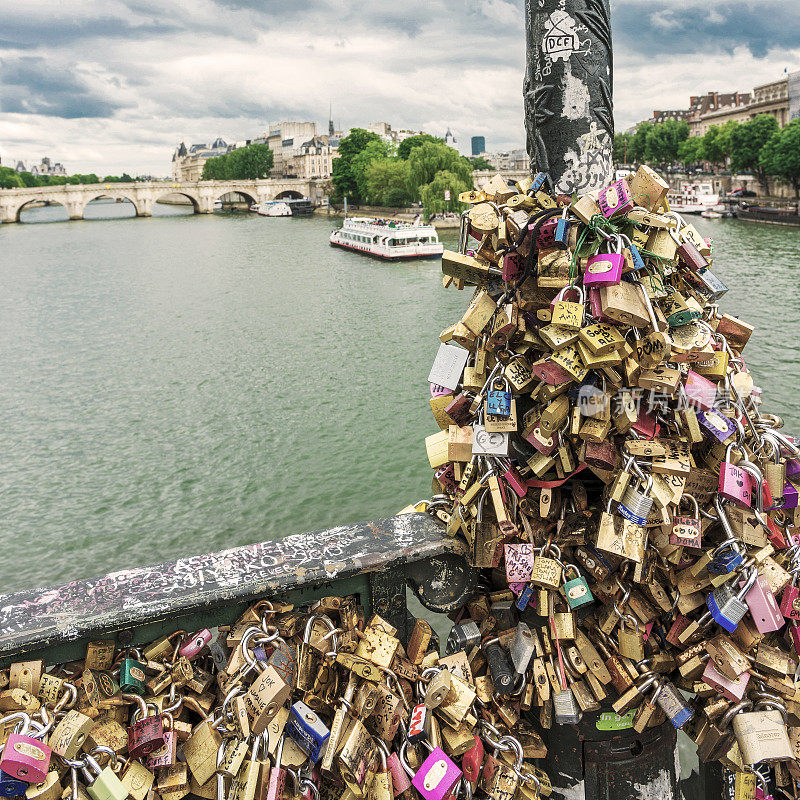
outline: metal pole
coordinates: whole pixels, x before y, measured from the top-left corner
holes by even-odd
[[[524,83],[524,100],[528,152],[533,170],[547,172],[559,193],[586,193],[600,188],[610,181],[612,173],[613,115],[612,82],[613,68],[609,0],[526,0],[526,25],[527,65]]]

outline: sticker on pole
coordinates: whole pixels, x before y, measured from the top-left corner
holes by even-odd
[[[596,729],[603,731],[616,731],[628,729],[632,727],[636,710],[634,709],[622,715],[611,712],[604,712],[600,714],[596,722]]]

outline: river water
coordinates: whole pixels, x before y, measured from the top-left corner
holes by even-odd
[[[390,514],[431,493],[423,437],[438,430],[430,414],[426,379],[441,330],[462,315],[468,294],[442,290],[438,262],[384,263],[328,246],[333,221],[326,218],[265,218],[244,214],[187,215],[181,208],[157,206],[158,219],[123,218],[130,206],[99,203],[89,207],[86,221],[62,223],[60,207],[24,211],[25,224],[0,225],[0,373],[1,471],[4,565],[0,590],[22,589]],[[717,242],[716,271],[732,288],[721,304],[757,327],[744,355],[764,391],[765,407],[785,416],[787,429],[800,431],[800,313],[798,306],[800,231],[737,221],[697,219],[696,227]],[[454,234],[441,238],[452,247]]]

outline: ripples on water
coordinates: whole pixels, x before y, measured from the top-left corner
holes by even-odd
[[[431,492],[423,438],[436,430],[428,405],[427,375],[442,329],[461,316],[469,295],[442,289],[438,262],[384,263],[328,246],[332,220],[266,218],[244,215],[183,216],[167,208],[169,218],[97,220],[62,224],[0,226],[2,483],[5,553],[20,554],[0,578],[3,591],[39,585],[389,514]],[[785,415],[788,429],[800,430],[800,404],[796,390],[798,359],[798,250],[800,231],[734,221],[698,219],[696,227],[717,241],[717,272],[732,288],[722,305],[757,327],[744,356],[765,391],[765,407]],[[95,216],[126,213],[125,205],[91,208]],[[61,209],[27,211],[28,218],[55,218]]]

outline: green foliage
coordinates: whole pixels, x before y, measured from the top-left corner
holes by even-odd
[[[421,190],[423,186],[432,182],[439,172],[445,171],[454,174],[462,183],[470,185],[464,191],[470,188],[472,181],[472,166],[467,160],[463,159],[455,149],[441,143],[427,142],[412,150],[408,160],[409,168],[408,184],[410,193],[414,197],[421,197]]]
[[[427,142],[432,142],[445,143],[442,138],[433,136],[429,134],[421,134],[409,137],[401,142],[398,146],[397,150],[397,154],[401,159],[406,160],[409,156],[411,150]]]
[[[102,183],[124,183],[133,182],[133,178],[127,173],[123,173],[121,176],[117,176],[109,175],[104,177]]]
[[[628,158],[630,163],[643,163],[646,159],[646,151],[647,137],[649,132],[652,127],[651,123],[645,122],[641,122],[638,126],[632,138],[629,148]]]
[[[369,199],[370,195],[367,184],[367,171],[371,163],[389,158],[389,149],[385,141],[379,138],[368,142],[366,146],[352,157],[350,165],[351,174],[356,186],[357,196],[363,199]]]
[[[689,129],[687,121],[670,119],[660,123],[651,125],[646,135],[645,150],[645,158],[650,162],[666,167],[676,162],[679,157],[679,145],[689,137]]]
[[[9,167],[0,166],[0,189],[24,188],[25,184],[22,181],[18,173],[13,169]]]
[[[78,184],[92,184],[99,183],[100,181],[97,175],[93,173],[87,174],[74,174],[67,177],[65,182],[73,185]],[[47,184],[39,184],[43,186]]]
[[[492,170],[492,165],[482,156],[474,156],[471,160],[473,170]]]
[[[434,213],[451,212],[459,212],[464,208],[464,204],[458,202],[458,195],[463,192],[469,191],[472,187],[471,177],[465,178],[463,173],[458,173],[445,170],[438,171],[431,181],[422,186],[421,193],[421,199],[423,203],[425,215],[429,216]],[[445,200],[445,190],[450,190],[450,200]]]
[[[356,201],[360,199],[359,190],[353,170],[353,159],[366,148],[370,143],[382,141],[377,134],[358,128],[353,128],[349,134],[340,141],[338,148],[338,157],[332,160],[332,180],[338,197],[347,197]]]
[[[241,148],[237,148],[226,154],[208,159],[204,164],[201,180],[254,180],[268,177],[274,162],[274,154],[266,144],[256,143]]]
[[[776,175],[789,181],[795,190],[795,196],[800,199],[800,119],[794,119],[780,131],[773,134],[763,147],[759,155],[759,167],[767,174]]]
[[[615,133],[613,141],[613,154],[612,159],[614,164],[626,164],[632,161],[634,135],[626,133]]]
[[[35,176],[31,172],[27,171],[23,171],[18,174],[23,187],[33,187],[37,185],[37,181]]]
[[[731,169],[737,172],[753,172],[766,189],[767,174],[759,164],[759,155],[762,148],[775,132],[779,130],[778,121],[770,114],[759,114],[752,119],[731,129],[730,138],[730,157]]]
[[[383,206],[405,206],[411,199],[407,191],[408,173],[408,163],[400,158],[380,158],[368,163],[365,172],[365,196],[371,204]]]
[[[704,137],[695,136],[687,138],[681,142],[678,148],[678,157],[680,161],[687,169],[691,166],[706,159],[705,154]]]

